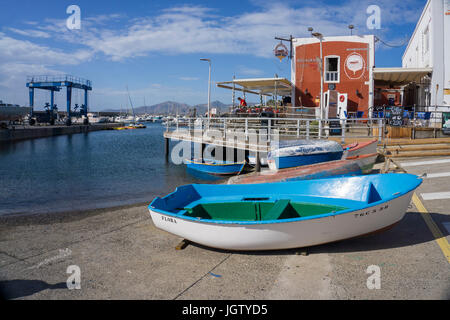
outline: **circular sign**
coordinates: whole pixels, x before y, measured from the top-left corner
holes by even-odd
[[[340,98],[340,102],[342,102],[342,104],[345,100],[345,96],[341,95]]]
[[[280,60],[280,62],[286,57],[289,55],[289,52],[286,46],[281,42],[275,47],[274,52],[275,56],[279,58]]]
[[[355,79],[353,80],[359,79],[364,75],[365,69],[366,64],[364,58],[359,54],[355,52],[352,52],[347,58],[344,65],[344,69],[346,74],[349,79]]]

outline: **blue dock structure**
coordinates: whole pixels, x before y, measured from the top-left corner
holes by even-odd
[[[66,87],[67,97],[67,112],[66,125],[68,126],[72,125],[71,116],[87,116],[83,123],[88,125],[87,115],[88,111],[88,91],[92,91],[92,81],[69,75],[43,75],[41,76],[28,76],[26,85],[29,89],[30,115],[30,125],[35,124],[34,113],[34,90],[37,89],[49,90],[51,94],[50,99],[49,112],[50,116],[48,122],[53,125],[55,118],[54,113],[55,106],[54,101],[54,93],[61,91],[62,87]],[[72,112],[71,107],[72,93],[72,89],[77,89],[84,90],[84,104],[82,104],[79,111]]]

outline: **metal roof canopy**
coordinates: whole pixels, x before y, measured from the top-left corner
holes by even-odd
[[[234,79],[233,81],[221,82],[216,83],[217,87],[250,93],[252,94],[270,96],[275,95],[291,95],[293,86],[291,82],[285,78],[257,78],[253,79]],[[236,87],[236,85],[237,85],[243,88]],[[233,88],[233,84],[235,85]]]
[[[420,83],[423,78],[424,77],[431,74],[434,70],[431,68],[374,68],[373,74],[376,84],[382,84],[405,85],[414,82]]]

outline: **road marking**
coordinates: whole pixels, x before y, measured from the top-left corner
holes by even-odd
[[[435,164],[450,163],[450,159],[444,159],[440,160],[435,160],[416,162],[409,162],[401,163],[400,165],[403,167],[407,167],[418,166]]]
[[[412,200],[414,204],[421,214],[425,222],[432,233],[437,243],[441,249],[449,264],[450,262],[450,246],[447,240],[442,233],[431,217],[427,210],[422,203],[416,193],[413,194]]]
[[[424,200],[435,200],[450,199],[450,192],[438,192],[436,193],[422,193],[421,195]]]
[[[429,174],[427,173],[425,178],[429,179],[434,178],[446,177],[450,177],[450,172],[444,172],[440,173],[435,173]]]

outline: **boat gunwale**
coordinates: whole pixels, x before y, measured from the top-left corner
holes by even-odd
[[[305,217],[278,220],[256,221],[234,221],[205,219],[201,219],[192,217],[184,216],[178,213],[173,213],[152,207],[153,203],[157,198],[148,206],[148,209],[156,213],[194,222],[212,225],[261,225],[276,224],[297,222],[321,219],[329,217],[335,217],[353,212],[356,212],[379,206],[380,205],[400,198],[414,191],[422,184],[423,180],[418,177],[418,183],[410,189],[406,191],[393,194],[389,197],[373,203],[367,203],[367,205],[356,208],[351,208],[337,212]],[[334,199],[338,200],[340,198],[326,198],[329,199]],[[172,194],[177,192],[178,187]],[[356,201],[354,202],[365,203],[361,201]]]
[[[185,159],[185,161],[191,164],[201,165],[216,166],[231,166],[244,165],[246,164],[245,160],[244,162],[231,163],[217,164],[212,164],[200,162],[198,162],[191,160]]]
[[[367,147],[371,145],[377,143],[378,145],[378,140],[374,139],[374,140],[362,142],[356,142],[356,145],[352,144],[346,145],[343,146],[344,151],[350,151],[355,152],[353,151],[358,151]],[[352,146],[353,145],[355,146]]]
[[[272,153],[273,151],[268,152],[268,156],[267,157],[268,161],[276,161],[277,158],[281,158],[302,157],[322,155],[326,155],[328,154],[332,155],[339,154],[343,155],[345,151],[345,150],[341,151],[331,151],[333,152],[327,151],[322,151],[307,153],[303,153],[284,155],[273,155]],[[326,162],[328,161],[323,161]]]

